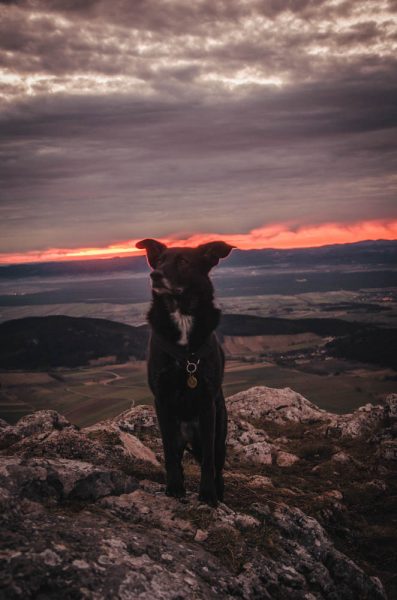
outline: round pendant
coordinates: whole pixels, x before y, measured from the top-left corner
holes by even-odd
[[[196,388],[197,384],[197,378],[193,375],[189,375],[188,380],[187,378],[187,383],[188,387],[192,389]]]

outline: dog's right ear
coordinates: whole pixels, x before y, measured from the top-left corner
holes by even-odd
[[[146,249],[147,258],[149,265],[154,269],[156,268],[157,262],[162,253],[166,250],[167,246],[159,241],[152,239],[145,239],[136,243],[136,247],[140,249]]]

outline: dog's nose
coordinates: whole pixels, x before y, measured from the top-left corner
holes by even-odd
[[[162,278],[163,276],[161,272],[156,270],[155,270],[151,272],[150,276],[153,282],[159,282]]]

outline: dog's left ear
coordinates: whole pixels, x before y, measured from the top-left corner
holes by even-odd
[[[219,263],[219,259],[225,258],[229,255],[232,249],[237,247],[228,244],[222,241],[215,241],[204,244],[198,246],[198,249],[202,255],[205,260],[207,265],[210,269]]]
[[[162,253],[167,249],[166,245],[156,240],[152,239],[145,239],[136,243],[136,247],[140,249],[145,249],[147,254],[147,259],[150,266],[154,269],[156,268],[157,262]]]

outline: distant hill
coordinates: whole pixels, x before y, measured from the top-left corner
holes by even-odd
[[[147,327],[135,327],[103,319],[70,317],[66,316],[49,316],[47,317],[32,317],[8,321],[0,324],[0,337],[1,341],[0,356],[0,368],[7,369],[45,369],[57,367],[74,367],[87,365],[93,360],[107,356],[114,356],[117,362],[124,362],[131,358],[144,359],[146,354],[148,331]]]
[[[282,250],[269,249],[255,250],[234,250],[225,264],[229,267],[267,267],[288,266],[292,268],[297,267],[312,267],[323,264],[336,265],[396,266],[397,262],[397,241],[378,240],[346,244],[331,245],[313,248],[306,248]],[[147,268],[146,258],[142,256],[118,257],[107,259],[98,259],[0,266],[0,279],[10,279],[26,277],[47,277],[67,275],[100,275],[125,271],[133,273],[145,272]]]
[[[292,267],[322,265],[320,264],[337,265],[397,265],[397,240],[378,240],[376,241],[365,241],[356,243],[328,245],[310,248],[297,248],[281,250],[269,249],[242,251],[234,250],[227,262],[228,266],[242,266],[246,265],[259,266],[269,266],[288,265]]]
[[[397,370],[397,328],[367,328],[363,330],[359,330],[350,335],[335,339],[327,345],[327,349],[328,353],[341,358],[380,365],[386,367],[390,367]]]
[[[45,317],[32,317],[8,321],[0,324],[0,369],[33,369],[44,370],[57,367],[75,367],[88,365],[97,359],[111,356],[115,362],[125,362],[132,358],[139,360],[145,360],[149,334],[149,326],[136,327],[103,319],[60,316],[49,316]],[[263,318],[250,315],[224,314],[217,332],[221,340],[227,336],[290,335],[310,332],[322,336],[332,336],[336,338],[327,348],[331,354],[342,357],[397,368],[397,329],[378,328],[361,323],[344,321],[340,319],[313,318],[302,319]]]
[[[366,324],[355,322],[350,322],[339,319],[329,318],[317,318],[289,319],[269,317],[259,317],[251,315],[233,314],[224,314],[222,317],[218,332],[222,335],[244,336],[261,335],[288,335],[309,332],[327,336],[342,336],[354,333],[368,327]]]
[[[147,262],[144,256],[136,257],[117,257],[109,259],[75,260],[77,261],[51,262],[35,263],[0,266],[0,279],[14,279],[25,277],[47,277],[69,275],[102,275],[106,273],[116,273],[120,271],[143,272],[147,271]]]

